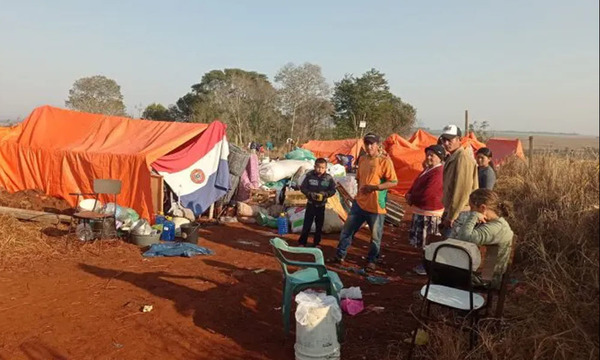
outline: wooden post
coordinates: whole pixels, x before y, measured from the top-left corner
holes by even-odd
[[[465,110],[465,126],[463,135],[465,135],[465,136],[469,134],[469,123],[468,114],[468,110]]]
[[[529,145],[528,154],[529,160],[528,158],[529,163],[529,167],[532,167],[533,159],[533,136],[529,136]]]

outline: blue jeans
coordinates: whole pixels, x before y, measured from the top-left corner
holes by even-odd
[[[379,255],[384,224],[385,214],[380,214],[368,212],[360,208],[356,202],[354,202],[349,215],[342,230],[336,254],[339,259],[344,259],[347,253],[347,249],[351,244],[355,234],[366,221],[371,231],[371,240],[370,249],[368,255],[368,261],[373,263],[378,259]]]

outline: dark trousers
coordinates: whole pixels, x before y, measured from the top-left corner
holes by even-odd
[[[307,245],[307,240],[314,220],[315,223],[314,246],[320,245],[321,238],[321,234],[324,221],[325,211],[325,206],[316,207],[310,203],[308,203],[306,208],[302,232],[299,241],[299,245]]]

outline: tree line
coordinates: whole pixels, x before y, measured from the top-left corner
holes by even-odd
[[[199,82],[192,85],[189,91],[169,106],[157,103],[149,104],[140,116],[145,119],[171,121],[209,123],[217,118],[228,125],[228,136],[231,142],[243,145],[253,141],[281,144],[290,138],[299,143],[312,139],[337,139],[358,137],[363,132],[373,131],[384,136],[394,133],[405,135],[416,123],[416,109],[391,92],[385,74],[373,68],[359,76],[346,75],[331,87],[322,74],[320,66],[308,63],[297,65],[289,63],[281,67],[271,82],[265,74],[236,68],[209,71],[203,75]],[[115,80],[97,75],[78,79],[73,86],[64,105],[74,110],[128,117],[119,85]],[[361,121],[367,125],[363,130],[360,126]]]

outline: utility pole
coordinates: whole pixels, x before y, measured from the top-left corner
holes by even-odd
[[[468,135],[469,131],[469,125],[468,110],[465,110],[465,123],[464,134],[465,136]]]

